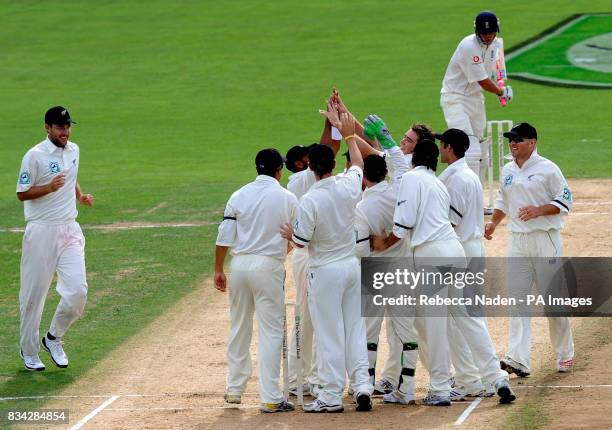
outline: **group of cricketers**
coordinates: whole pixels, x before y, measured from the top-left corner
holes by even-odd
[[[361,316],[361,257],[396,257],[431,258],[444,265],[464,269],[472,258],[485,257],[483,239],[492,239],[498,224],[507,216],[510,235],[508,256],[521,258],[511,265],[513,289],[524,293],[549,275],[533,269],[529,259],[537,257],[558,258],[562,252],[560,231],[572,206],[572,194],[558,166],[537,153],[537,131],[530,123],[520,123],[507,133],[512,159],[500,172],[500,189],[490,222],[484,224],[481,139],[486,121],[482,89],[509,101],[513,98],[511,87],[500,87],[491,77],[498,53],[499,22],[493,12],[481,12],[475,19],[475,33],[463,39],[450,61],[441,90],[441,104],[449,129],[437,135],[425,123],[412,124],[397,145],[383,120],[374,114],[358,122],[334,89],[322,114],[326,120],[319,144],[291,147],[284,158],[275,148],[261,149],[255,159],[257,178],[234,193],[226,204],[216,243],[214,284],[218,290],[229,293],[231,324],[228,343],[228,370],[225,401],[239,404],[251,373],[250,344],[255,313],[259,330],[258,369],[262,412],[279,412],[295,410],[279,386],[281,355],[286,341],[285,258],[292,251],[293,276],[296,287],[296,311],[301,320],[299,336],[291,336],[288,380],[292,392],[313,396],[313,401],[303,406],[306,412],[342,412],[346,378],[358,412],[372,409],[372,395],[382,393],[384,403],[415,404],[415,375],[418,356],[429,375],[429,388],[422,404],[442,407],[471,396],[498,396],[502,404],[516,400],[508,381],[509,372],[521,377],[530,375],[531,321],[517,309],[511,320],[508,352],[500,362],[483,317],[471,316],[463,307],[442,308],[445,318],[430,315],[417,304],[408,316],[383,315],[368,317]],[[93,196],[82,193],[78,183],[79,147],[68,139],[73,122],[66,108],[56,105],[45,114],[46,139],[28,151],[23,160],[17,183],[17,197],[23,202],[27,224],[23,240],[20,299],[21,334],[20,353],[27,370],[40,371],[46,369],[38,354],[41,346],[48,351],[54,364],[63,369],[69,366],[62,339],[71,324],[83,313],[87,295],[84,253],[85,240],[76,219],[76,203],[92,206]],[[548,318],[559,372],[569,372],[573,365],[573,341],[568,318]],[[39,340],[39,328],[45,299],[55,272],[61,300],[47,333]],[[380,330],[385,321],[390,353],[381,378],[375,379]],[[343,173],[333,175],[342,140],[347,144],[347,166]],[[285,165],[292,173],[286,189],[279,183]],[[226,279],[224,264],[228,250],[233,256]],[[455,289],[441,289],[437,294],[452,296]],[[439,161],[449,166],[437,177]]]
[[[471,316],[464,307],[451,306],[434,316],[417,304],[408,315],[361,316],[361,257],[413,257],[415,261],[429,258],[445,266],[467,267],[470,259],[485,257],[483,239],[491,239],[498,224],[507,216],[510,235],[508,256],[523,257],[511,266],[514,291],[526,291],[546,279],[528,263],[532,257],[561,257],[562,247],[559,231],[572,204],[572,194],[558,166],[536,153],[537,130],[528,123],[519,123],[507,133],[512,159],[501,171],[499,193],[490,223],[484,223],[482,179],[483,152],[481,146],[486,120],[482,90],[494,93],[506,103],[513,99],[512,88],[499,86],[492,78],[500,46],[496,37],[500,25],[494,13],[482,12],[475,19],[475,33],[463,39],[449,63],[441,92],[441,104],[449,129],[436,135],[427,124],[413,123],[397,145],[382,118],[371,114],[361,124],[346,107],[335,89],[323,111],[325,124],[319,144],[291,147],[284,159],[276,149],[264,149],[256,156],[257,179],[232,195],[220,226],[214,282],[219,290],[227,290],[223,264],[228,248],[232,248],[229,285],[231,326],[228,348],[228,374],[225,398],[228,403],[240,403],[250,371],[250,345],[253,311],[259,320],[259,377],[262,412],[278,412],[295,410],[279,386],[281,352],[286,321],[283,260],[293,250],[292,268],[296,292],[296,310],[301,320],[299,336],[292,335],[288,378],[292,393],[312,395],[313,401],[303,406],[306,412],[343,412],[342,398],[348,376],[348,390],[359,412],[372,409],[372,395],[382,393],[384,403],[415,404],[415,373],[418,356],[429,375],[429,389],[421,404],[444,407],[468,397],[498,396],[501,403],[512,403],[516,397],[509,383],[509,372],[523,378],[530,374],[531,322],[518,307],[511,316],[508,352],[500,362],[488,331],[485,317]],[[573,366],[573,342],[568,318],[549,318],[551,339],[557,355],[557,370],[567,373]],[[384,319],[390,354],[380,379],[375,379],[380,330]],[[335,158],[343,139],[346,143],[347,169],[334,176]],[[292,173],[285,191],[278,182],[284,164]],[[456,288],[438,290],[437,295],[456,295]],[[449,166],[437,177],[439,161]],[[256,255],[244,255],[246,245]],[[263,357],[274,359],[262,364]]]

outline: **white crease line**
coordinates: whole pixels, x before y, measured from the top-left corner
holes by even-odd
[[[612,215],[612,212],[573,212],[569,215],[584,215],[595,216]]]
[[[612,388],[612,384],[586,384],[582,385],[517,385],[513,387],[518,389],[523,388],[569,388],[573,389],[578,388]]]
[[[109,395],[40,395],[38,396],[26,396],[4,397],[0,397],[0,401],[19,400],[32,400],[36,399],[57,398],[107,398]]]
[[[460,426],[469,416],[476,408],[480,403],[483,399],[482,397],[478,397],[473,401],[459,417],[455,422],[454,425],[456,426]]]
[[[121,397],[127,398],[134,397],[138,398],[151,397],[174,397],[197,398],[205,398],[209,396],[223,396],[224,392],[206,392],[204,393],[172,393],[150,394],[122,394]],[[98,398],[108,398],[109,395],[38,395],[36,396],[24,396],[0,397],[0,401],[23,400],[31,400],[53,398],[75,399]],[[245,392],[242,397],[256,396],[255,392],[251,394]]]
[[[579,205],[612,205],[612,201],[576,201],[572,203],[574,206]]]
[[[108,406],[121,397],[118,395],[114,395],[108,399],[82,419],[69,430],[76,430],[80,429],[89,421]]]
[[[141,229],[162,228],[183,228],[204,227],[216,224],[218,224],[213,222],[203,222],[199,223],[188,223],[166,224],[141,224],[120,226],[108,225],[86,225],[80,226],[84,230],[92,230],[115,231]],[[0,228],[0,232],[7,233],[22,233],[26,230],[22,227],[13,227],[11,228]]]
[[[261,406],[253,405],[244,405],[242,406],[221,406],[199,407],[152,407],[130,408],[107,408],[106,411],[109,412],[120,412],[143,411],[185,411],[208,410],[218,410],[222,409],[237,410],[253,409],[257,409]]]

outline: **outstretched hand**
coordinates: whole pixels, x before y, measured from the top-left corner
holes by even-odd
[[[344,138],[345,137],[350,136],[355,134],[355,121],[353,117],[347,113],[345,112],[340,114],[340,120],[341,122],[339,127],[337,127]]]
[[[327,110],[319,109],[319,113],[325,117],[329,121],[331,125],[339,129],[340,127],[340,120],[338,111],[336,107],[330,99],[327,103]]]
[[[345,112],[352,116],[341,99],[340,95],[336,88],[334,87],[332,91],[332,94],[330,99],[337,107],[338,112],[341,113]]]

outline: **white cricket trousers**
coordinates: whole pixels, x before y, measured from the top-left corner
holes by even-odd
[[[342,403],[342,396],[348,372],[352,388],[355,393],[363,392],[372,393],[374,388],[369,384],[365,324],[361,314],[361,268],[356,257],[353,256],[321,266],[309,269],[309,288],[308,299],[315,336],[319,379],[324,388],[317,398],[328,404],[338,405]]]
[[[430,375],[430,384],[429,389],[433,394],[441,396],[449,396],[451,388],[449,382],[450,376],[450,358],[448,340],[446,307],[440,307],[436,309],[436,316],[425,315],[432,312],[432,307],[417,305],[414,323],[420,340],[419,345],[421,357],[425,359],[425,365]],[[412,249],[418,270],[420,265],[425,261],[433,261],[437,265],[452,265],[458,267],[465,267],[465,254],[461,245],[457,239],[440,241],[426,242]],[[448,288],[442,288],[436,293],[444,299],[448,294]]]
[[[544,292],[546,287],[554,275],[560,269],[560,263],[558,258],[562,256],[562,243],[559,230],[537,231],[527,233],[511,233],[508,250],[509,261],[508,268],[508,284],[509,294],[521,297],[532,293],[532,288],[535,283],[537,293]],[[530,369],[531,335],[531,317],[518,316],[526,307],[526,303],[518,304],[514,308],[516,316],[512,316],[510,320],[510,331],[507,357]],[[550,339],[559,361],[574,359],[574,347],[569,318],[565,317],[548,317]],[[531,259],[535,257],[558,257],[555,259]],[[526,258],[511,258],[513,257],[528,257]]]
[[[279,386],[281,358],[283,340],[284,290],[285,269],[282,261],[271,257],[256,255],[235,255],[232,260],[230,266],[229,292],[231,324],[227,348],[228,371],[226,393],[239,395],[243,393],[252,372],[251,365],[250,346],[253,328],[253,312],[257,318],[259,343],[257,356],[258,360],[260,399],[262,403],[280,403],[283,399],[283,394]]]
[[[471,169],[482,179],[484,172],[484,166],[482,162],[484,152],[481,147],[481,140],[483,140],[486,123],[485,100],[483,93],[469,97],[459,94],[446,93],[441,95],[440,102],[448,128],[456,128],[465,132],[468,136],[470,141],[470,145],[465,155],[466,162]]]
[[[394,387],[398,386],[400,374],[402,370],[402,356],[403,344],[399,337],[397,336],[393,318],[380,316],[365,318],[367,343],[370,381],[373,385],[376,379],[376,375],[375,371],[377,359],[380,333],[383,321],[385,321],[387,342],[389,346],[389,355],[382,371],[382,378],[391,383]]]
[[[86,280],[85,257],[84,258],[85,239],[79,225],[75,220],[64,224],[53,225],[31,222],[27,224],[23,238],[21,264],[20,309],[20,345],[24,355],[36,355],[39,351],[39,331],[45,299],[56,271],[58,275],[56,289],[61,298],[48,331],[51,335],[59,338],[63,337],[72,323],[82,315],[86,302],[88,286]]]
[[[319,384],[316,368],[316,353],[313,347],[313,329],[307,297],[308,281],[308,248],[296,248],[292,253],[292,264],[294,283],[296,290],[296,304],[300,303],[301,319],[301,360],[303,381],[315,385]],[[289,361],[289,381],[291,386],[296,386],[297,382],[297,368],[298,364],[296,350],[295,327],[293,327],[291,337]]]
[[[464,306],[449,306],[448,331],[451,361],[455,369],[455,380],[458,387],[464,386],[471,390],[478,391],[483,388],[481,382],[488,384],[493,384],[501,378],[508,379],[508,373],[501,370],[494,345],[489,333],[485,317],[470,316]],[[482,238],[461,242],[467,258],[469,270],[475,271],[480,269],[469,265],[470,258],[485,258],[485,250]],[[449,296],[462,297],[461,290],[452,287],[449,291]]]

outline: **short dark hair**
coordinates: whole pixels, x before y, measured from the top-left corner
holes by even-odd
[[[300,161],[306,156],[308,156],[309,147],[301,145],[296,145],[289,149],[286,154],[286,158],[285,165],[290,172],[296,173],[298,170],[295,165],[296,161]]]
[[[413,130],[418,136],[418,141],[420,141],[424,139],[434,140],[434,137],[432,128],[428,125],[423,123],[415,123],[411,126],[411,130]]]
[[[280,155],[279,151],[273,148],[267,148],[258,152],[256,156],[255,162],[257,173],[260,175],[266,175],[274,177],[277,171],[282,168],[284,161],[283,157]]]
[[[413,155],[412,159],[412,163],[415,167],[420,166],[424,166],[436,172],[439,153],[439,149],[433,140],[427,139],[423,139],[418,142],[415,146]]]
[[[455,156],[459,159],[464,157],[466,152],[470,145],[469,138],[467,134],[463,131],[459,129],[452,128],[445,131],[444,133],[435,135],[435,139],[441,140],[445,148],[449,144],[453,150]]]
[[[381,156],[376,154],[371,154],[364,158],[364,170],[363,168],[364,177],[369,181],[376,183],[383,181],[387,175],[387,167],[385,159]]]
[[[309,151],[309,167],[314,171],[317,176],[321,177],[324,175],[332,172],[335,165],[335,158],[334,153],[331,147],[326,145],[319,144],[313,145]]]

